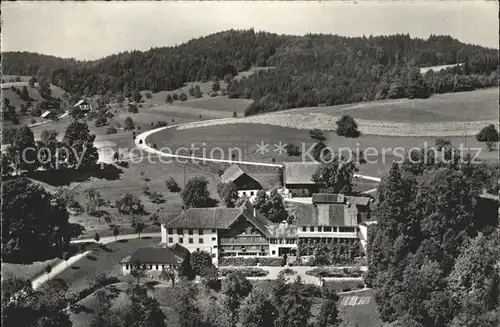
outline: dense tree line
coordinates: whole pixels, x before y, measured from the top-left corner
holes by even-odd
[[[498,326],[500,314],[500,273],[498,265],[500,258],[500,235],[498,231],[498,203],[491,203],[479,195],[494,182],[493,171],[485,164],[454,160],[449,163],[435,162],[430,151],[428,161],[417,160],[425,157],[423,152],[414,156],[412,164],[409,160],[401,164],[394,164],[389,174],[381,183],[378,195],[378,205],[372,216],[378,223],[370,233],[368,248],[369,268],[366,282],[376,290],[377,304],[383,321],[412,320],[412,326]],[[443,151],[448,151],[448,158],[457,156],[448,144]]]
[[[126,52],[91,61],[77,61],[30,53],[8,52],[3,55],[4,73],[8,74],[44,76],[51,79],[52,83],[72,93],[86,96],[111,92],[126,97],[139,90],[150,90],[154,92],[175,89],[187,82],[223,79],[230,83],[228,87],[229,96],[249,98],[256,100],[247,110],[247,114],[304,106],[329,105],[375,99],[409,97],[427,97],[431,94],[474,89],[498,84],[498,50],[465,44],[448,36],[432,36],[425,40],[403,35],[368,37],[345,37],[321,34],[300,36],[280,35],[262,32],[257,33],[252,30],[230,30],[195,39],[174,47],[153,48],[146,52],[136,51]],[[463,67],[437,73],[429,72],[423,78],[417,67],[458,63],[464,63]],[[246,70],[252,66],[272,66],[276,68],[260,72],[238,82],[229,79],[240,71]]]
[[[2,176],[8,175],[13,171],[17,172],[22,171],[32,172],[39,168],[43,168],[47,170],[69,169],[82,170],[91,168],[97,163],[99,156],[97,149],[94,145],[95,135],[90,133],[88,126],[85,122],[74,120],[67,128],[61,141],[57,140],[58,133],[54,130],[46,130],[42,132],[40,140],[35,142],[35,138],[33,132],[29,127],[25,126],[18,128],[6,128],[2,130],[3,141],[10,146],[6,149],[6,153],[2,155]]]

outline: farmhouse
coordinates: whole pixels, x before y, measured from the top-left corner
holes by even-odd
[[[156,248],[150,247],[148,248],[142,248],[138,249],[130,255],[125,256],[120,262],[122,269],[122,273],[126,275],[130,274],[135,265],[141,265],[147,274],[153,275],[159,275],[163,269],[170,267],[175,268],[181,264],[184,259],[185,258],[167,247],[162,247]]]
[[[323,185],[312,180],[312,176],[320,164],[317,162],[283,162],[283,182],[285,189],[285,193],[289,194],[293,197],[311,197],[313,193],[319,193]]]
[[[238,192],[238,197],[248,196],[252,202],[255,198],[257,192],[263,188],[260,182],[254,177],[250,173],[246,172],[237,164],[232,164],[234,165],[229,166],[220,177],[222,183],[232,183],[236,185]]]
[[[178,243],[192,252],[199,249],[210,253],[216,262],[220,257],[237,256],[264,256],[277,257],[296,253],[297,248],[300,243],[324,242],[328,243],[339,242],[359,244],[358,225],[369,213],[369,208],[357,209],[369,205],[370,201],[357,197],[345,197],[341,195],[326,194],[315,196],[315,200],[312,204],[300,203],[294,203],[290,209],[290,215],[294,219],[293,223],[284,222],[276,224],[263,217],[261,213],[254,209],[250,201],[239,208],[190,208],[176,218],[161,224],[162,244],[170,247]],[[349,201],[360,203],[358,205]]]

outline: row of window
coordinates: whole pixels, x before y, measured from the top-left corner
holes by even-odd
[[[297,240],[295,239],[271,239],[270,242],[270,244],[296,244]]]
[[[322,226],[316,226],[318,227],[310,226],[309,229],[310,232],[316,232],[314,231],[321,232],[340,232],[351,233],[356,232],[356,227],[342,227]],[[304,226],[302,228],[302,232],[307,232],[308,227]]]
[[[180,229],[176,229],[176,233],[179,235],[183,235],[184,233],[184,229],[178,228]],[[204,231],[203,229],[198,229],[198,235],[203,235]],[[168,228],[167,233],[169,234],[173,234],[173,228]],[[193,235],[193,229],[188,229],[188,235]],[[215,233],[216,231],[216,229],[211,229],[212,233]]]
[[[154,265],[155,267],[156,270],[159,270],[160,265],[159,264],[153,265],[154,264],[148,264],[150,265],[143,264],[142,267],[142,269],[147,269],[152,270]],[[128,270],[133,268],[135,266],[131,264],[126,264],[125,267]],[[162,264],[161,267],[162,270],[169,266],[170,265],[166,265]]]
[[[188,238],[188,243],[190,244],[194,244],[194,239],[192,238]],[[199,238],[198,241],[199,244],[203,244],[204,243],[204,239],[203,238]],[[183,238],[181,237],[178,238],[178,243],[184,243]],[[168,243],[173,243],[173,237],[169,237],[168,239]],[[212,241],[216,241],[216,237],[212,237]]]

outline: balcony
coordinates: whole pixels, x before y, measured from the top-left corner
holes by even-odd
[[[265,239],[260,237],[240,237],[236,238],[220,238],[218,242],[222,245],[267,245],[269,244],[268,240]]]

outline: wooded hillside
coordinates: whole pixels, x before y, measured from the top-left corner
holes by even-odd
[[[427,97],[433,93],[442,93],[494,86],[498,84],[498,50],[465,44],[448,36],[432,36],[426,40],[403,35],[368,37],[345,37],[334,35],[310,35],[300,36],[280,35],[250,30],[229,30],[193,40],[174,47],[154,48],[146,52],[134,51],[117,54],[93,61],[78,61],[31,53],[8,52],[3,54],[3,69],[5,74],[45,76],[50,78],[53,83],[73,94],[88,96],[96,94],[119,93],[128,96],[135,90],[150,90],[154,92],[177,89],[186,82],[227,78],[255,66],[272,66],[276,67],[230,83],[228,90],[230,97],[243,97],[255,100],[247,110],[246,115],[289,108],[322,104],[328,105],[387,98],[414,97]],[[465,63],[463,67],[451,69],[438,73],[428,72],[423,78],[419,72],[419,67],[448,64]]]

